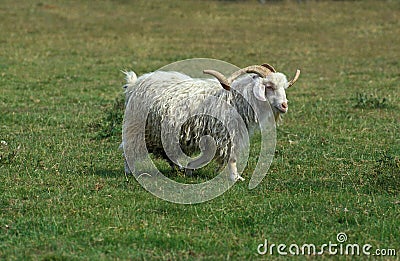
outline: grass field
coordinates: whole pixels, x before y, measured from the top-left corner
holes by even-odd
[[[336,235],[343,231],[348,237],[347,243],[370,244],[376,249],[397,249],[397,259],[400,255],[400,70],[400,1],[313,1],[274,1],[261,5],[257,0],[239,1],[122,1],[15,1],[3,0],[0,6],[0,178],[0,259],[11,260],[31,259],[35,260],[172,259],[244,260],[270,257],[257,255],[257,246],[267,240],[272,244],[314,244],[318,246],[336,241]],[[244,173],[247,181],[239,183],[220,197],[205,203],[193,205],[178,205],[158,199],[143,189],[133,178],[126,182],[123,172],[123,161],[119,149],[122,115],[119,104],[124,77],[120,70],[131,69],[140,74],[155,70],[171,62],[194,57],[204,57],[224,60],[240,67],[267,62],[291,77],[297,67],[302,69],[302,75],[288,95],[290,109],[278,131],[276,155],[264,181],[255,190],[248,190],[249,173]],[[272,258],[283,259],[276,251]],[[335,259],[349,259],[345,255]]]

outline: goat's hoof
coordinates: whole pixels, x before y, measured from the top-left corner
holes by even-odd
[[[193,170],[191,169],[185,169],[185,176],[190,177],[194,176],[193,175]]]
[[[238,176],[236,177],[236,181],[243,181],[246,179],[242,178],[244,177]]]
[[[238,181],[244,181],[245,179],[239,175],[237,174],[238,175],[233,175],[231,176],[231,180],[235,182]]]

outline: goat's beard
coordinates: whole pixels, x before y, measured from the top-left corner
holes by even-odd
[[[275,111],[274,109],[274,116],[276,125],[280,125],[279,124],[282,120],[282,113],[278,112],[280,111]]]

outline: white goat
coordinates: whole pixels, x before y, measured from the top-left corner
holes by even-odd
[[[231,180],[243,180],[237,170],[236,161],[241,149],[240,141],[244,137],[242,132],[238,127],[243,121],[249,129],[262,119],[258,119],[249,103],[260,105],[260,110],[266,110],[268,101],[274,113],[275,120],[279,120],[280,114],[288,112],[288,105],[285,90],[294,84],[301,73],[298,69],[293,80],[288,81],[285,75],[276,71],[273,67],[268,64],[249,66],[239,70],[227,78],[222,74],[213,70],[205,70],[204,73],[212,75],[217,79],[194,79],[186,75],[176,72],[157,71],[145,74],[138,78],[134,72],[125,72],[127,83],[124,87],[126,95],[126,108],[124,124],[126,142],[134,145],[140,138],[138,134],[143,127],[135,121],[135,115],[143,113],[145,105],[151,107],[145,126],[145,141],[148,152],[158,155],[187,169],[195,169],[210,160],[210,155],[205,155],[211,144],[201,138],[207,134],[214,138],[216,147],[212,148],[219,163],[227,162]],[[168,127],[170,131],[179,134],[179,142],[183,152],[189,155],[199,151],[199,146],[203,153],[201,157],[183,167],[173,155],[168,155],[163,147],[161,133],[163,124]],[[230,105],[220,108],[207,103],[206,98],[211,96]],[[226,119],[232,129],[230,134],[226,131],[227,126],[223,126],[220,119]],[[190,112],[196,111],[199,107],[202,111],[203,116],[191,117]],[[240,115],[242,119],[229,119],[233,109]],[[127,163],[125,154],[125,173],[132,173]],[[233,147],[234,140],[239,142],[239,146]],[[215,117],[208,117],[203,115],[218,115]],[[177,122],[184,122],[181,127]],[[176,130],[176,126],[181,128]]]

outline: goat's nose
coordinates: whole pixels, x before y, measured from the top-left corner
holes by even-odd
[[[283,109],[287,109],[288,107],[287,103],[285,102],[284,101],[281,105]]]

